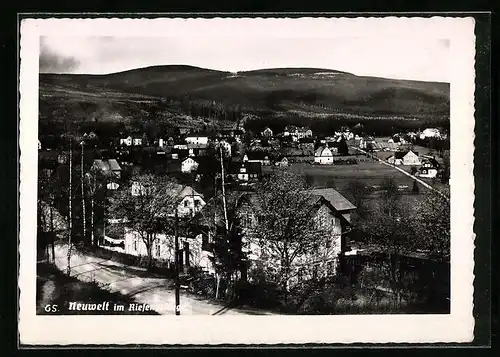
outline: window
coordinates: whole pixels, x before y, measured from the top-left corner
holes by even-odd
[[[187,207],[188,205],[188,201],[186,200],[184,200],[184,207]]]
[[[329,239],[328,238],[326,242],[326,246],[327,250],[329,248],[331,248],[332,244],[331,240]]]
[[[135,251],[137,251],[137,240],[134,240],[133,245],[134,252]]]
[[[200,201],[197,199],[194,200],[195,207],[199,207],[200,205]]]
[[[161,250],[160,248],[160,244],[157,243],[156,246],[156,256],[159,257],[160,257]]]

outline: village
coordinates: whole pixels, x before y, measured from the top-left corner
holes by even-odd
[[[408,173],[393,181],[397,191],[405,195],[420,191],[417,181],[442,187],[448,185],[449,165],[446,161],[446,134],[432,127],[419,132],[396,133],[390,138],[377,138],[364,134],[361,126],[344,127],[329,136],[317,135],[308,128],[288,125],[278,134],[268,127],[250,135],[242,128],[206,132],[180,128],[173,135],[148,140],[147,135],[128,135],[103,142],[93,131],[69,138],[72,150],[46,147],[42,137],[38,144],[40,182],[50,182],[64,170],[65,183],[72,174],[75,187],[81,186],[73,198],[73,213],[64,198],[62,204],[50,195],[53,205],[42,201],[42,231],[54,231],[53,223],[47,225],[47,206],[58,211],[66,228],[69,215],[74,219],[72,237],[74,244],[88,245],[117,261],[145,265],[150,269],[172,274],[177,268],[188,281],[214,279],[213,295],[217,298],[227,295],[237,281],[256,283],[262,270],[273,270],[280,275],[286,270],[286,277],[271,279],[284,285],[287,291],[308,281],[343,276],[357,282],[359,268],[373,253],[373,244],[364,244],[352,239],[360,198],[351,189],[354,181],[361,184],[361,191],[376,194],[385,183],[381,178],[385,173],[403,170]],[[299,240],[287,242],[290,226],[282,231],[266,218],[278,213],[285,214],[291,207],[275,205],[267,199],[278,200],[289,192],[302,197],[292,199],[296,211],[297,236],[313,235],[312,246]],[[427,246],[405,252],[407,259],[421,261],[429,250]],[[280,245],[288,243],[295,247],[293,260],[285,261]],[[141,211],[137,206],[148,205],[150,211],[157,209],[150,201],[168,210],[162,214]],[[146,227],[143,221],[154,220],[155,224]],[[123,207],[131,204],[134,209],[127,211]],[[407,274],[414,275],[416,270],[410,268]],[[265,186],[277,176],[272,186]],[[379,253],[384,250],[383,246],[375,250]],[[165,217],[163,225],[156,222]],[[263,188],[271,191],[262,195]]]

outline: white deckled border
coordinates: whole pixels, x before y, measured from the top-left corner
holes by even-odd
[[[388,17],[378,18],[223,19],[29,19],[21,22],[20,116],[21,182],[20,208],[19,323],[20,343],[35,345],[101,344],[237,344],[328,343],[467,342],[473,339],[474,321],[472,313],[473,305],[474,234],[473,225],[474,180],[473,175],[474,131],[474,63],[475,51],[474,20],[470,18],[409,18]],[[344,37],[373,36],[375,41],[388,36],[405,36],[415,31],[424,32],[431,36],[450,39],[451,115],[451,221],[452,225],[451,262],[451,315],[362,315],[340,316],[178,316],[37,316],[35,305],[36,275],[36,223],[38,104],[38,56],[40,35],[129,36],[173,36],[181,31],[189,31],[190,26],[203,26],[207,36],[215,36],[222,32],[234,32],[234,23],[269,36],[281,36],[289,38],[331,36],[332,32]]]

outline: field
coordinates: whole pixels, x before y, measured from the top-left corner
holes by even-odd
[[[403,191],[412,190],[413,180],[400,172],[388,166],[376,161],[362,161],[355,165],[313,165],[305,163],[293,163],[287,170],[309,177],[312,185],[320,187],[335,187],[339,192],[344,193],[349,182],[353,180],[360,180],[368,187],[373,189],[380,185],[384,179],[390,178],[394,179]],[[263,167],[263,173],[272,173],[273,167]]]

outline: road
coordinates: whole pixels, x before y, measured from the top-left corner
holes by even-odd
[[[387,162],[373,155],[371,155],[374,158],[383,164],[393,168],[399,171],[409,177],[415,180],[422,185],[427,188],[437,193],[444,198],[449,201],[449,197],[448,197],[444,194],[422,180],[415,176],[398,167]],[[359,148],[352,146],[350,147],[364,154],[369,155],[370,155],[369,153]]]
[[[148,272],[142,268],[129,266],[116,262],[96,257],[79,252],[74,252],[71,261],[71,275],[82,281],[93,281],[103,288],[132,298],[141,304],[147,304],[160,314],[175,315],[175,293],[172,287],[172,280]],[[193,297],[181,292],[180,307],[181,315],[269,315],[273,313],[247,308],[230,308],[221,304],[212,303],[202,298]],[[59,270],[66,272],[67,260],[67,245],[56,245],[55,250],[55,264]]]

